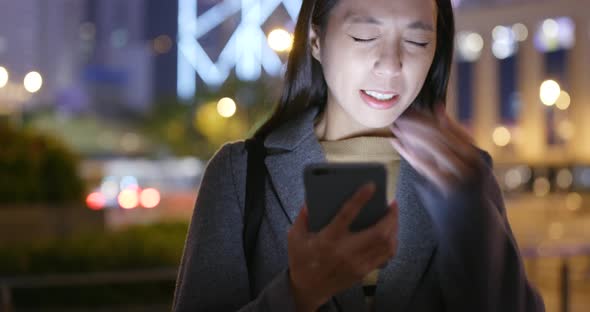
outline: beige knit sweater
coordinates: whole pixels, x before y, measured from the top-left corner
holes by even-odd
[[[380,137],[357,137],[338,141],[319,141],[322,147],[328,162],[379,162],[385,165],[387,172],[387,199],[388,203],[394,199],[397,182],[397,175],[399,170],[400,156],[390,143],[388,138]],[[375,270],[365,277],[363,281],[363,285],[376,285],[379,272],[379,270]],[[374,309],[374,302],[372,297],[366,297],[370,312]]]

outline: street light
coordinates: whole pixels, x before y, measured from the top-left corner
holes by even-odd
[[[43,82],[42,76],[37,72],[36,71],[32,71],[27,74],[24,79],[23,83],[26,90],[30,93],[35,93],[41,89]]]
[[[5,87],[8,82],[9,76],[9,74],[5,67],[0,66],[0,88],[1,88]]]

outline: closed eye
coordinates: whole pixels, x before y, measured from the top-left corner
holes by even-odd
[[[358,38],[351,36],[352,39],[356,42],[370,42],[376,39],[374,38],[366,39]]]
[[[405,41],[416,46],[418,46],[424,48],[430,43],[428,42],[423,42],[409,41]]]

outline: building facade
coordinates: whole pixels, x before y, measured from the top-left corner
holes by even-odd
[[[458,32],[456,61],[449,89],[448,109],[471,130],[478,144],[492,154],[496,162],[558,165],[573,164],[590,164],[590,61],[590,11],[586,0],[562,0],[554,1],[519,3],[492,7],[457,10],[456,23]],[[567,105],[544,105],[540,99],[541,86],[545,80],[555,80],[569,96]],[[526,30],[523,40],[513,40],[510,52],[502,48],[501,36],[504,29],[519,32]],[[480,50],[477,56],[467,60],[460,55],[465,34],[470,39],[479,38],[468,34],[477,34],[481,40],[467,40],[467,49]]]

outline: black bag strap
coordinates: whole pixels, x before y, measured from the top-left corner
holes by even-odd
[[[254,276],[253,272],[255,248],[259,230],[264,213],[265,187],[266,169],[264,161],[266,156],[266,150],[261,139],[257,138],[251,138],[245,141],[247,152],[247,174],[244,217],[243,240],[244,251],[248,272],[251,298],[254,298]]]

